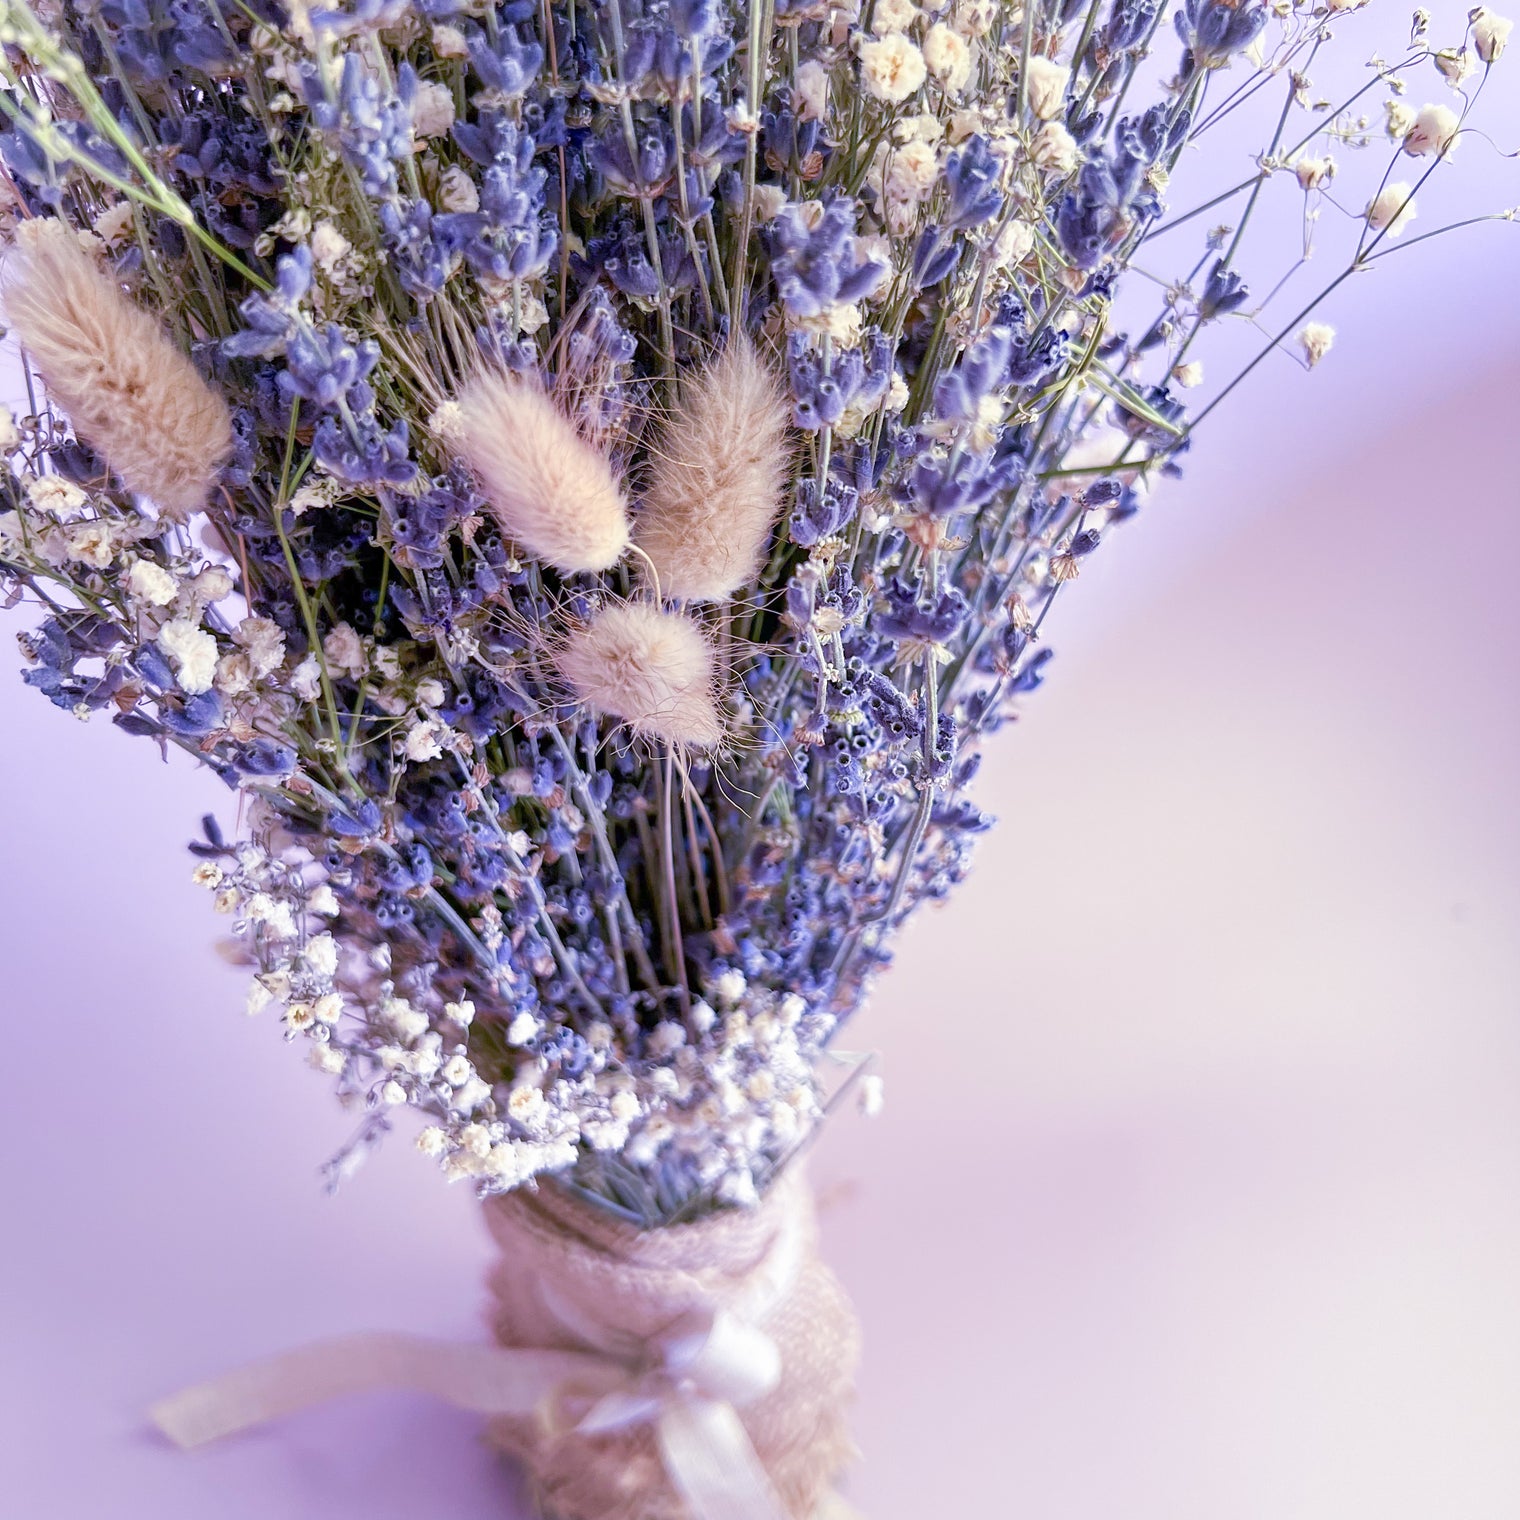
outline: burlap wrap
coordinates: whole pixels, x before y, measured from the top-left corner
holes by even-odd
[[[501,1256],[488,1275],[491,1328],[498,1342],[508,1348],[579,1350],[627,1336],[651,1340],[687,1311],[709,1307],[727,1308],[766,1333],[781,1352],[782,1376],[776,1389],[739,1411],[756,1451],[795,1520],[811,1520],[854,1452],[845,1421],[859,1350],[859,1324],[838,1282],[818,1258],[811,1192],[796,1168],[752,1211],[729,1211],[689,1224],[647,1231],[625,1225],[604,1211],[553,1186],[519,1190],[490,1199],[485,1214]],[[646,1425],[593,1435],[579,1433],[547,1412],[537,1417],[498,1417],[488,1426],[492,1442],[524,1463],[544,1511],[557,1520],[689,1520],[689,1513],[665,1476],[652,1430]]]

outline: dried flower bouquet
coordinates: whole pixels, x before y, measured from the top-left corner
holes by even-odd
[[[642,1237],[694,1241],[736,1219],[777,1220],[735,1271],[753,1275],[788,1240],[794,1285],[812,1271],[805,1203],[770,1204],[839,1086],[820,1075],[906,916],[955,885],[988,818],[970,797],[980,743],[1044,677],[1043,625],[1057,595],[1189,445],[1193,426],[1268,357],[1323,360],[1333,331],[1311,315],[1320,296],[1397,250],[1424,181],[1458,145],[1511,24],[1481,6],[1443,47],[1417,12],[1406,50],[1339,103],[1313,97],[1307,71],[1354,3],[1165,0],[849,0],[350,0],[333,10],[271,0],[3,3],[5,314],[24,355],[28,413],[3,424],[0,592],[38,612],[21,636],[29,682],[61,708],[196,756],[249,803],[237,840],[208,820],[197,872],[253,964],[247,1011],[275,1018],[364,1118],[336,1181],[409,1105],[427,1116],[420,1147],[498,1203],[502,1239],[545,1241],[540,1214],[631,1270]],[[1333,244],[1334,278],[1286,322],[1246,287],[1243,236],[1263,194],[1301,197],[1307,236]],[[1179,213],[1166,203],[1214,126],[1261,106],[1263,149],[1233,189]],[[1177,391],[1203,384],[1199,341],[1226,320],[1261,328],[1260,352],[1189,417]],[[750,1430],[786,1507],[809,1513],[837,1463],[839,1439],[800,1476]],[[659,1473],[631,1486],[630,1514],[708,1512],[684,1486],[656,1502]],[[607,1494],[556,1492],[567,1514],[614,1514]],[[1360,149],[1371,170],[1353,194],[1331,150]],[[538,1440],[513,1439],[552,1487]],[[554,1346],[593,1339],[562,1316]],[[1446,103],[1406,104],[1409,83]],[[520,1304],[497,1327],[522,1335]]]

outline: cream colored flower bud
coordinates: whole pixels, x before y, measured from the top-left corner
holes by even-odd
[[[1298,333],[1298,340],[1303,350],[1307,364],[1312,368],[1328,353],[1334,343],[1335,329],[1326,323],[1310,322]]]
[[[1387,231],[1388,236],[1397,238],[1417,214],[1415,203],[1411,197],[1411,186],[1404,182],[1396,182],[1386,186],[1368,205],[1364,213],[1369,226],[1376,232]]]
[[[1327,183],[1333,178],[1336,168],[1335,160],[1327,155],[1323,158],[1301,158],[1294,164],[1294,172],[1300,187],[1306,191],[1317,189]]]
[[[1513,26],[1513,21],[1498,15],[1483,6],[1472,14],[1474,48],[1480,60],[1487,64],[1495,63],[1505,50]]]
[[[915,94],[927,78],[927,68],[922,52],[909,38],[900,33],[893,33],[881,39],[863,41],[859,46],[860,75],[863,86],[871,97],[893,105],[901,104]]]
[[[1413,106],[1403,100],[1389,99],[1385,104],[1385,133],[1391,141],[1401,142],[1414,126],[1417,114]]]
[[[944,22],[938,22],[928,30],[923,43],[923,53],[928,72],[950,95],[955,95],[964,89],[970,79],[973,63],[973,54],[970,46],[962,35]]]
[[[1411,157],[1420,157],[1435,153],[1444,158],[1450,156],[1459,141],[1459,117],[1449,107],[1439,104],[1427,104],[1418,113],[1413,124],[1403,140],[1403,151]]]
[[[1028,59],[1026,81],[1026,98],[1031,112],[1038,120],[1051,121],[1063,115],[1066,107],[1066,94],[1070,79],[1070,70],[1045,57],[1036,55]]]
[[[794,97],[800,116],[804,119],[820,120],[827,114],[830,80],[828,70],[816,59],[808,59],[799,65],[795,79]]]

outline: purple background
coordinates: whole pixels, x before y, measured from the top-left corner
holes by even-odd
[[[1004,819],[958,899],[914,926],[897,967],[845,1044],[880,1051],[889,1103],[879,1120],[838,1119],[817,1150],[827,1249],[866,1321],[851,1499],[873,1520],[1010,1513],[1092,1520],[1514,1519],[1520,1505],[1520,734],[1520,496],[1515,479],[1520,230],[1489,226],[1391,259],[1342,291],[1339,346],[1312,377],[1275,358],[1212,422],[1188,469],[1091,567],[1051,624],[1059,657],[1046,689],[990,754],[982,796]],[[208,948],[222,926],[189,878],[184,842],[208,806],[233,821],[224,789],[139,742],[70,720],[9,678],[0,684],[7,1102],[0,1114],[6,1196],[0,1467],[9,1512],[42,1520],[395,1520],[518,1516],[515,1478],[478,1444],[476,1419],[399,1394],[352,1401],[197,1455],[177,1455],[143,1429],[145,1405],[188,1381],[325,1333],[370,1326],[473,1335],[487,1250],[474,1204],[399,1137],[333,1200],[314,1175],[351,1123],[269,1022],[241,1016],[241,978]],[[1467,206],[1520,202],[1516,165],[1474,139],[1452,167]],[[1488,120],[1502,148],[1520,143],[1518,52],[1495,71]],[[1388,51],[1403,23],[1390,13],[1353,22]],[[1263,211],[1271,235],[1294,235],[1287,200]],[[1434,76],[1411,85],[1413,103],[1447,98]],[[1466,8],[1439,7],[1438,37]]]

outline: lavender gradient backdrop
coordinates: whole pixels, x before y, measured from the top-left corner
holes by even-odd
[[[1058,658],[1046,689],[990,754],[983,796],[1005,819],[958,898],[909,932],[898,967],[846,1044],[881,1050],[889,1105],[877,1121],[838,1120],[817,1151],[827,1249],[861,1308],[867,1336],[850,1496],[871,1520],[983,1515],[1142,1520],[1511,1520],[1520,1510],[1520,985],[1520,499],[1512,450],[1520,391],[1517,229],[1493,226],[1398,256],[1341,292],[1338,348],[1312,377],[1272,362],[1213,421],[1188,470],[1095,562],[1052,623]],[[475,1419],[398,1394],[361,1399],[190,1457],[144,1431],[145,1405],[185,1382],[318,1335],[369,1326],[472,1335],[487,1248],[472,1202],[399,1139],[333,1200],[320,1195],[314,1171],[349,1125],[270,1023],[241,1017],[241,978],[208,948],[220,925],[190,881],[184,842],[207,807],[231,817],[225,790],[137,741],[73,723],[10,677],[0,682],[7,1097],[0,1123],[8,1230],[0,1271],[7,1323],[0,1359],[0,1508],[25,1520],[390,1520],[524,1517],[512,1475],[478,1444]],[[1464,142],[1450,194],[1490,206],[1520,201],[1516,163]],[[1520,144],[1519,56],[1495,71],[1489,121],[1501,147]],[[1463,6],[1441,5],[1434,29],[1459,27]],[[1286,203],[1269,232],[1295,235]]]

